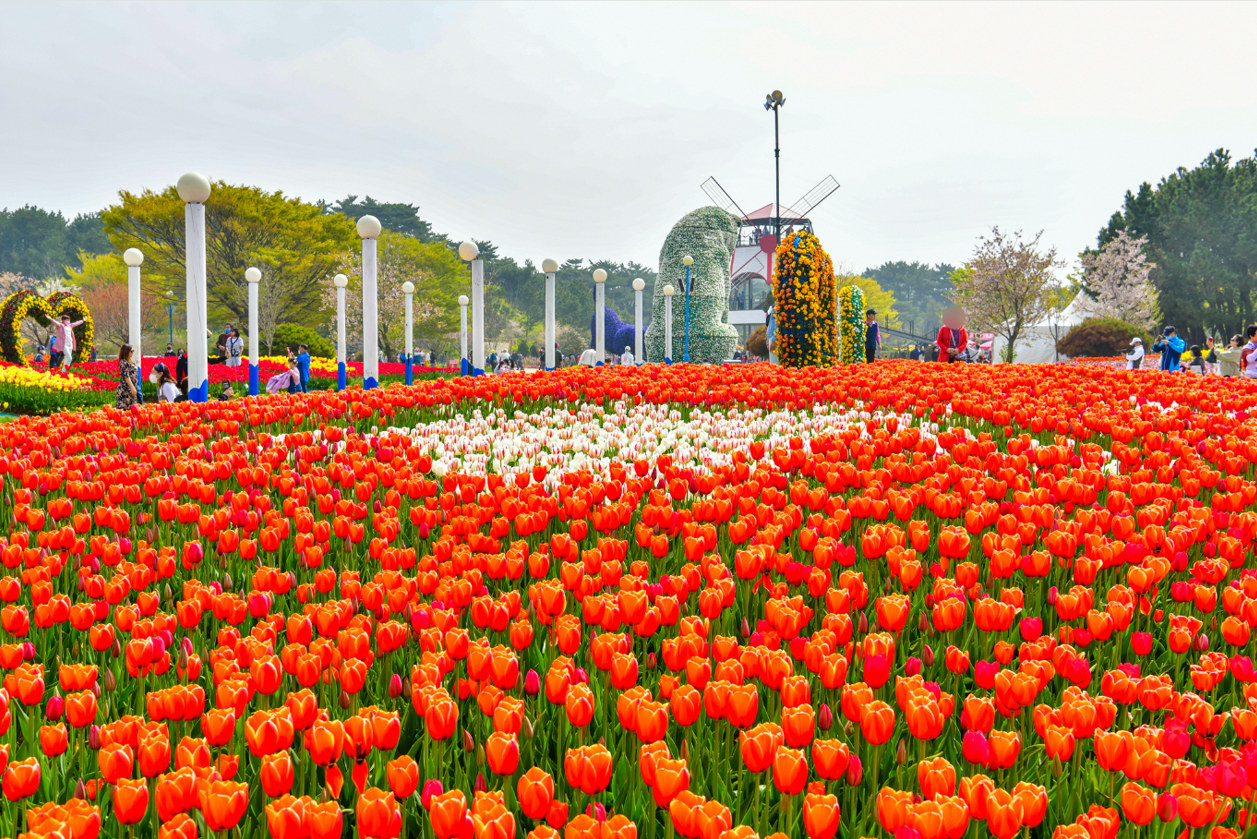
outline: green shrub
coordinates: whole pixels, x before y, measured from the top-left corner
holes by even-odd
[[[1131,339],[1139,336],[1144,343],[1145,349],[1150,351],[1153,340],[1151,336],[1141,328],[1115,318],[1090,318],[1071,328],[1068,333],[1057,342],[1057,351],[1074,358],[1085,357],[1111,357],[1124,355],[1129,351]]]
[[[300,344],[304,344],[309,347],[310,355],[315,358],[332,359],[335,353],[332,344],[312,329],[294,324],[282,324],[276,327],[271,345],[272,349],[271,354],[281,356],[285,354],[285,349],[291,347],[294,353]]]

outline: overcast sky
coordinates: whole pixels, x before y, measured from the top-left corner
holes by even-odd
[[[380,200],[410,202],[441,232],[492,240],[515,258],[613,258],[656,266],[663,238],[679,216],[707,202],[699,184],[713,174],[747,212],[773,200],[772,119],[761,105],[768,90],[782,89],[782,201],[788,205],[831,172],[843,187],[812,215],[818,235],[838,264],[857,270],[892,259],[963,263],[977,236],[992,225],[1038,231],[1072,261],[1120,205],[1124,192],[1225,147],[1241,158],[1257,147],[1257,95],[1251,50],[1257,19],[1255,3],[754,4],[582,3],[289,3],[6,3],[0,40],[0,206],[37,205],[71,214],[102,208],[122,189],[163,188],[187,170],[314,199],[368,194]]]

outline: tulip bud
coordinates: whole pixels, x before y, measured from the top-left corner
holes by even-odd
[[[64,710],[64,699],[55,693],[46,704],[45,714],[47,719],[55,721],[60,719]]]
[[[817,714],[817,724],[822,731],[827,732],[833,727],[833,713],[830,707],[827,703],[822,703]]]
[[[475,741],[470,732],[466,728],[463,731],[463,747],[465,752],[470,752],[474,751],[476,746]]]
[[[922,658],[925,666],[932,667],[935,662],[935,654],[933,650],[929,645],[925,645],[923,651]]]
[[[233,582],[229,572],[224,572],[222,580],[222,585],[223,591],[228,592],[233,591]]]
[[[688,740],[683,738],[681,746],[681,760],[688,762],[689,757]]]
[[[540,676],[535,669],[530,669],[525,676],[524,685],[525,694],[529,696],[535,696],[540,692],[541,686]]]
[[[858,623],[858,634],[865,635],[869,632],[869,623],[867,613],[861,611]]]
[[[576,667],[572,679],[572,684],[589,684],[589,677],[587,671],[581,667]]]
[[[116,689],[116,678],[113,674],[113,670],[106,670],[103,679],[103,686],[105,691],[111,693]]]
[[[910,677],[920,675],[923,669],[921,659],[914,657],[909,657],[905,663],[904,671],[906,676]]]
[[[532,740],[535,735],[534,728],[530,720],[526,716],[522,718],[520,734],[524,739]]]
[[[1194,645],[1196,650],[1200,652],[1206,652],[1209,648],[1209,638],[1205,633],[1201,632],[1197,637]]]
[[[896,749],[896,762],[900,765],[904,765],[907,761],[907,753],[905,739],[900,739]]]
[[[647,671],[653,671],[658,667],[656,654],[652,651],[647,654],[645,665]]]
[[[483,773],[478,773],[474,786],[474,793],[480,793],[487,792],[487,784]]]
[[[395,673],[390,677],[388,692],[390,697],[395,699],[401,696],[404,690],[404,683],[399,674]]]
[[[101,738],[99,726],[94,724],[89,728],[88,735],[88,745],[91,750],[99,750],[101,746],[100,739]]]
[[[421,794],[421,806],[427,811],[430,807],[430,802],[433,797],[442,795],[444,791],[442,782],[438,780],[429,780],[424,785]]]
[[[744,639],[748,638],[750,634],[750,626],[747,617],[744,615],[741,620],[741,637]]]
[[[849,758],[845,774],[845,780],[848,786],[857,787],[861,785],[863,778],[863,769],[861,760],[857,755],[851,754]]]
[[[593,819],[599,823],[605,822],[607,817],[606,808],[602,803],[596,802],[592,802],[587,806],[586,815]]]
[[[22,656],[25,661],[30,661],[36,658],[36,648],[32,642],[24,642],[22,645]],[[115,645],[118,649],[118,653],[116,655],[121,653],[121,649],[120,642],[115,639]]]
[[[86,800],[86,789],[83,781],[81,778],[77,780],[72,798],[83,800]]]
[[[1164,793],[1159,796],[1158,801],[1157,813],[1162,822],[1168,823],[1176,820],[1178,816],[1179,805],[1176,796],[1170,793]]]
[[[341,708],[347,710],[352,707],[352,700],[348,693],[342,688],[339,698],[339,704]]]
[[[486,763],[486,753],[483,744],[478,744],[475,751],[477,765],[482,766]]]
[[[924,610],[919,612],[918,628],[920,632],[926,632],[930,625]]]

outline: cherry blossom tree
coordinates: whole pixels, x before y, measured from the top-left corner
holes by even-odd
[[[1002,354],[1006,363],[1015,360],[1016,343],[1026,329],[1044,318],[1048,307],[1046,291],[1055,285],[1054,272],[1060,266],[1055,247],[1040,251],[1041,231],[1026,242],[1021,231],[1005,235],[996,225],[989,235],[981,236],[970,260],[952,275],[955,302],[964,308],[975,325],[987,329],[1005,339]]]
[[[1115,318],[1145,329],[1153,328],[1160,316],[1157,291],[1149,278],[1154,265],[1147,260],[1145,250],[1148,240],[1145,235],[1134,239],[1123,229],[1096,253],[1085,253],[1080,258],[1084,289],[1080,306],[1089,316]]]

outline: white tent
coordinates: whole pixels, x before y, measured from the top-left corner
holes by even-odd
[[[1063,338],[1072,327],[1084,321],[1087,317],[1081,306],[1083,296],[1080,292],[1061,312],[1023,329],[1017,340],[1015,359],[1015,363],[1051,363],[1057,360],[1055,345],[1058,338]],[[1002,363],[1002,353],[1006,340],[1001,336],[997,335],[994,342],[993,355],[993,363]],[[1060,360],[1065,360],[1067,356],[1059,355]]]

